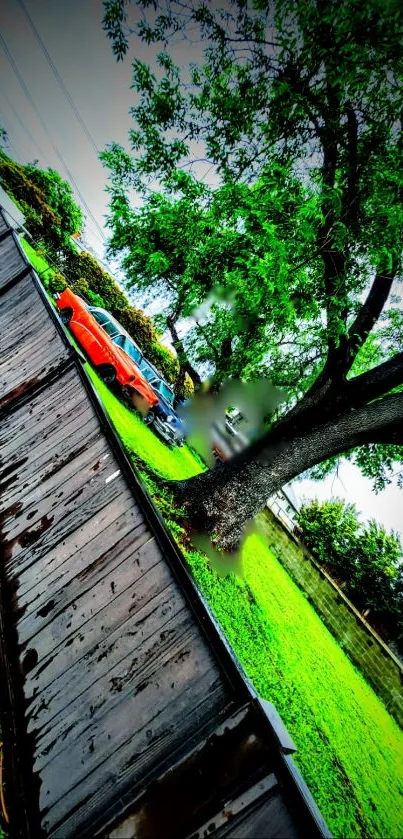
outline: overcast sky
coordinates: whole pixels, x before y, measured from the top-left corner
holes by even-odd
[[[106,174],[97,157],[96,149],[102,149],[113,140],[126,145],[131,121],[128,111],[133,102],[133,93],[130,89],[133,46],[128,60],[117,64],[101,25],[103,10],[101,0],[23,0],[55,66],[84,121],[91,138],[87,137],[54,75],[17,0],[1,0],[0,29],[23,82],[34,104],[28,98],[0,43],[0,124],[5,127],[9,135],[11,155],[23,162],[39,159],[41,165],[54,167],[67,181],[71,179],[60,158],[64,161],[95,221],[87,216],[87,239],[99,255],[103,256],[103,240],[97,225],[103,229],[107,211]],[[331,478],[319,484],[305,481],[296,484],[297,494],[302,498],[317,496],[323,499],[336,495],[354,501],[365,519],[373,517],[403,535],[403,491],[397,490],[396,483],[376,497],[372,492],[371,482],[362,478],[358,470],[346,462],[340,471],[340,478]],[[146,50],[140,57],[149,57]]]
[[[0,65],[1,83],[0,114],[1,120],[9,135],[12,153],[24,162],[38,158],[41,165],[50,165],[59,171],[64,178],[70,179],[55,149],[66,163],[83,197],[99,226],[103,229],[107,206],[105,171],[98,160],[96,151],[75,116],[53,73],[17,0],[2,0],[0,14],[1,30],[8,48],[40,116],[47,128],[47,134],[0,44]],[[126,144],[130,120],[128,111],[133,102],[130,60],[118,64],[112,54],[111,47],[101,26],[103,8],[100,0],[69,0],[65,3],[54,0],[25,0],[25,5],[97,148],[102,150],[111,140]],[[87,218],[88,240],[102,255],[103,247],[101,235],[91,218]]]

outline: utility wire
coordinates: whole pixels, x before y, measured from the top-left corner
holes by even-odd
[[[0,110],[0,132],[2,128],[5,132],[5,136],[0,140],[0,146],[1,150],[10,155],[20,163],[22,162],[23,158],[19,149],[18,151],[18,146],[11,140],[10,133],[7,128],[8,120],[5,119],[3,115]]]
[[[76,182],[72,173],[63,157],[53,142],[52,138],[44,121],[39,112],[31,94],[5,41],[4,37],[0,31],[0,41],[11,66],[14,71],[21,86],[36,115],[42,126],[57,157],[67,173],[70,180],[75,189],[78,196],[83,206],[99,232],[102,243],[106,242],[106,237],[104,233],[85,200]]]
[[[30,26],[41,49],[60,87],[68,101],[80,125],[87,137],[92,147],[97,155],[99,154],[99,150],[84,120],[62,78],[49,53],[27,9],[23,0],[17,0]]]
[[[41,159],[50,167],[49,161],[41,148],[21,118],[20,115],[7,95],[4,89],[1,92],[9,107],[20,126],[26,134],[30,141],[35,147],[39,154]]]

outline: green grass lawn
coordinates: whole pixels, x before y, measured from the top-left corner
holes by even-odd
[[[243,555],[243,577],[219,577],[201,553],[184,548],[184,552],[194,575],[245,670],[262,697],[274,702],[298,748],[296,761],[334,835],[338,837],[397,838],[403,835],[403,733],[374,692],[355,668],[273,554],[268,549],[261,535],[251,534],[245,545]],[[119,402],[87,365],[92,380],[117,431],[138,465],[140,459],[148,470],[148,486],[152,491],[155,485],[149,477],[150,471],[162,478],[183,479],[197,473],[203,467],[188,448],[170,449],[155,437],[136,416]],[[169,500],[165,494],[161,508],[176,537],[181,541],[181,527],[169,512]]]
[[[403,733],[372,689],[353,665],[302,594],[259,535],[251,535],[245,545],[243,559],[244,577],[219,577],[200,553],[185,551],[194,575],[249,677],[262,697],[274,702],[298,747],[296,761],[333,833],[341,837],[401,837],[403,806]],[[200,471],[200,465],[189,450],[168,448],[127,409],[121,404],[89,368],[90,375],[115,427],[129,451],[142,460],[159,477],[175,479],[186,478]],[[178,526],[174,524],[174,534],[180,536]]]
[[[55,274],[55,269],[51,268],[45,258],[39,255],[37,252],[24,237],[19,237],[20,243],[27,257],[38,274],[42,281]]]
[[[347,657],[298,588],[258,535],[251,535],[246,542],[243,558],[244,578],[219,578],[198,553],[187,555],[195,576],[248,675],[262,697],[274,702],[298,747],[296,761],[334,835],[338,837],[400,837],[402,833],[403,789],[403,733],[373,691]]]
[[[157,476],[170,479],[184,479],[196,474],[202,470],[202,465],[186,445],[173,448],[166,445],[148,428],[144,424],[138,416],[119,401],[108,389],[91,367],[87,363],[87,371],[108,413],[117,432],[121,438],[128,451],[148,465]]]

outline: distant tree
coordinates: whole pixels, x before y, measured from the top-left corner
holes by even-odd
[[[33,165],[22,166],[9,158],[4,152],[0,150],[0,181],[5,189],[16,201],[24,212],[27,228],[34,238],[42,240],[48,251],[54,255],[64,248],[69,247],[71,235],[81,228],[83,224],[83,217],[80,209],[74,200],[70,186],[53,169],[43,170]]]
[[[133,85],[137,99],[132,112],[136,122],[130,134],[136,179],[164,187],[177,169],[187,169],[202,157],[223,185],[257,184],[266,172],[293,173],[300,183],[299,216],[293,232],[295,252],[287,251],[287,262],[272,290],[276,311],[293,307],[291,280],[303,254],[307,304],[300,318],[292,316],[281,349],[286,371],[300,370],[300,387],[280,417],[253,447],[219,468],[171,486],[179,501],[185,505],[194,528],[214,535],[218,545],[228,550],[238,547],[246,521],[259,511],[273,491],[301,472],[347,453],[355,459],[366,474],[383,483],[393,462],[401,460],[403,440],[403,343],[396,349],[389,330],[386,360],[354,376],[352,366],[372,331],[378,327],[383,312],[393,309],[392,286],[401,278],[403,239],[403,116],[401,86],[403,74],[403,5],[396,0],[381,4],[375,0],[305,0],[259,0],[251,5],[239,0],[227,4],[138,0],[139,19],[130,29],[157,52],[153,68],[136,58],[133,65]],[[104,24],[118,58],[128,50],[127,0],[106,0]],[[202,44],[202,59],[182,69],[175,64],[171,48],[181,35],[190,34]],[[268,342],[268,354],[274,353],[273,342]],[[312,351],[318,355],[313,370]],[[111,172],[122,179],[126,172]],[[268,256],[272,239],[268,230]]]
[[[354,576],[356,549],[361,527],[356,508],[354,504],[346,504],[340,500],[321,503],[316,500],[302,507],[297,514],[297,522],[302,534],[304,543],[320,563],[331,569],[333,574],[345,582]]]
[[[130,305],[128,298],[118,285],[112,276],[102,268],[94,257],[90,253],[80,252],[72,249],[68,249],[64,251],[60,261],[60,266],[68,278],[70,283],[74,283],[81,279],[86,281],[92,292],[100,296],[104,302],[105,307],[109,310],[126,310]]]
[[[54,170],[50,168],[46,169],[41,169],[34,165],[26,165],[25,172],[27,176],[42,192],[45,197],[47,203],[55,213],[59,220],[59,227],[65,238],[67,244],[71,236],[83,230],[84,218],[81,210],[74,198],[72,190],[69,184]]]
[[[347,595],[352,597],[361,610],[370,611],[379,617],[383,612],[386,616],[392,611],[395,598],[396,586],[399,576],[399,565],[403,560],[402,547],[398,538],[393,534],[388,534],[382,526],[373,520],[361,529],[355,555],[355,575],[347,581],[346,590]]]
[[[403,597],[403,550],[399,538],[393,533],[387,533],[384,527],[372,520],[365,524],[360,523],[355,506],[339,500],[321,503],[316,500],[302,507],[297,514],[297,520],[303,541],[317,561],[324,565],[342,586],[345,593],[362,613],[376,626],[387,632],[389,637],[402,644],[403,618],[401,609]]]

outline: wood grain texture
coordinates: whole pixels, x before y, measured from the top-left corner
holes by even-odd
[[[9,225],[5,217],[4,217],[2,212],[0,212],[0,234],[9,229]]]
[[[278,788],[275,794],[244,813],[229,821],[227,825],[213,832],[214,839],[252,839],[298,839],[301,835]]]
[[[121,472],[75,371],[69,369],[54,382],[5,418],[0,431],[2,445],[0,479],[3,490],[0,506],[1,537],[8,578],[14,589],[15,628],[24,680],[27,728],[34,743],[34,771],[40,780],[40,807],[48,835],[75,836],[90,812],[97,821],[104,807],[113,808],[113,801],[131,785],[137,785],[176,750],[228,704],[228,686],[184,596]]]
[[[17,245],[12,235],[11,235],[0,241],[0,288],[21,271],[25,267],[26,262]]]
[[[53,370],[68,358],[69,351],[45,309],[45,305],[33,280],[33,274],[29,274],[1,297],[0,314],[0,410],[44,379]],[[9,238],[0,243],[0,275],[1,273],[1,249],[7,242],[7,247],[17,251],[17,263],[22,258],[13,239]]]

